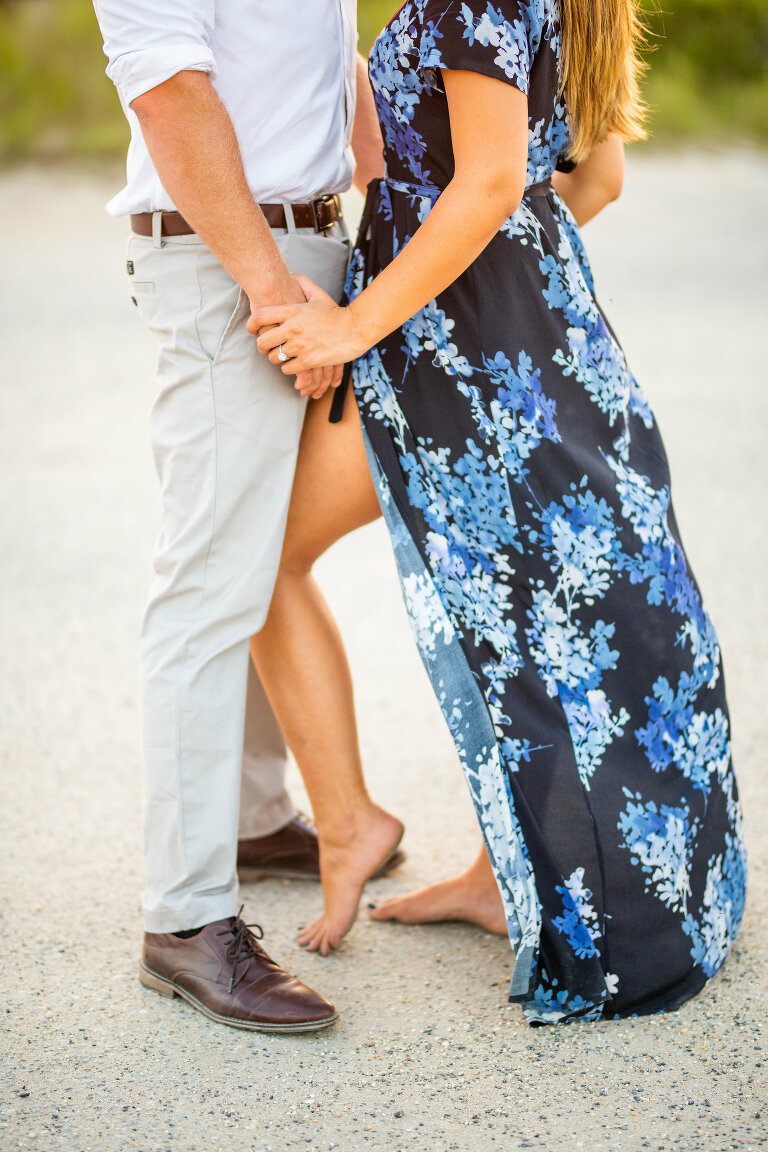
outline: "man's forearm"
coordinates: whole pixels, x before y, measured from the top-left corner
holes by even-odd
[[[183,71],[136,99],[133,103],[151,157],[163,185],[182,215],[249,297],[253,305],[303,300],[303,294],[288,270],[268,226],[249,190],[234,129],[225,107],[204,72]]]
[[[356,165],[354,180],[355,186],[364,193],[369,182],[374,179],[382,177],[384,173],[383,142],[367,71],[367,62],[358,53],[356,68],[356,87],[357,91],[355,121],[353,127],[352,144]]]

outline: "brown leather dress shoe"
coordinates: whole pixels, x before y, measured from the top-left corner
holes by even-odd
[[[291,1033],[320,1030],[331,1025],[339,1018],[332,1003],[293,977],[268,956],[249,927],[238,916],[212,922],[194,936],[184,939],[171,934],[146,933],[139,973],[141,984],[167,997],[179,995],[211,1019],[237,1028],[274,1033]]]
[[[238,841],[237,866],[240,882],[246,882],[264,878],[278,878],[320,880],[318,840],[316,830],[298,815],[280,830],[268,836]],[[405,853],[397,847],[370,879],[376,879],[388,874],[405,861]]]

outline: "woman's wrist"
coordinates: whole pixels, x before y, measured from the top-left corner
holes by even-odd
[[[362,355],[370,349],[384,334],[377,331],[366,313],[365,301],[360,297],[349,303],[346,308],[350,328],[350,332],[356,351],[356,355]]]

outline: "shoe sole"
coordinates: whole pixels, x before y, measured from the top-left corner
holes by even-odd
[[[238,867],[238,877],[241,882],[251,882],[263,879],[279,879],[302,880],[316,882],[320,881],[320,873],[311,873],[294,870],[264,867]],[[405,852],[398,848],[387,859],[382,866],[371,875],[369,880],[376,880],[388,875],[403,863],[406,858]]]
[[[139,968],[139,980],[143,986],[171,1000],[175,996],[180,996],[208,1018],[216,1022],[244,1030],[288,1034],[322,1030],[334,1024],[338,1019],[338,1013],[318,1021],[288,1024],[276,1024],[247,1021],[221,1015],[208,1008],[191,993],[156,973],[140,961]]]

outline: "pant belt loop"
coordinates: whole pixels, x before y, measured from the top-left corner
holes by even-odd
[[[295,233],[296,229],[292,206],[290,203],[283,203],[286,225],[287,233]]]
[[[164,244],[162,237],[162,211],[154,211],[152,214],[152,236],[154,248],[162,248]]]

